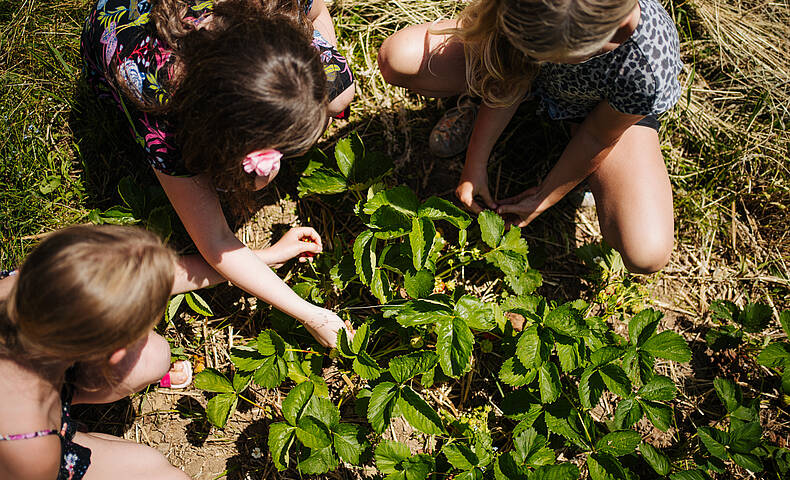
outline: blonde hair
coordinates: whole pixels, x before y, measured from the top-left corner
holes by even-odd
[[[459,14],[458,28],[441,32],[454,34],[464,43],[465,51],[467,84],[470,93],[482,97],[487,104],[494,106],[508,106],[521,100],[529,91],[542,63],[552,59],[591,56],[598,52],[611,38],[635,8],[638,0],[475,0]]]
[[[20,269],[17,281],[6,300],[0,304],[0,354],[11,355],[16,359],[44,365],[60,362],[73,363],[85,361],[106,360],[112,352],[129,346],[141,338],[161,319],[172,288],[175,256],[156,236],[140,228],[112,226],[74,226],[51,234],[32,251]]]

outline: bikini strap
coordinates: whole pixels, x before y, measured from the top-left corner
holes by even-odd
[[[65,424],[60,430],[56,429],[52,429],[42,430],[34,432],[21,434],[14,434],[6,436],[0,434],[0,441],[10,441],[30,439],[45,436],[51,435],[55,435],[62,436],[62,432],[66,426]]]

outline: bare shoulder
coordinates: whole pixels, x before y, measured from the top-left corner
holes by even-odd
[[[23,440],[6,441],[0,442],[0,478],[12,478],[18,480],[50,480],[57,478],[61,459],[61,446],[59,437],[55,435],[49,435],[41,437]]]

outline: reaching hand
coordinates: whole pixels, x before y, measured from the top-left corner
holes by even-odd
[[[465,165],[461,178],[455,192],[457,197],[465,207],[475,213],[479,213],[484,210],[484,206],[492,209],[496,209],[497,205],[493,200],[489,191],[487,173],[485,166],[481,168],[476,168],[472,171]],[[485,202],[483,207],[474,198],[478,196]]]
[[[343,322],[335,313],[317,306],[316,313],[311,317],[303,320],[302,322],[305,327],[316,340],[323,346],[333,348],[337,346],[337,337],[339,329],[346,329],[349,335],[349,339],[353,338],[354,331],[349,321]]]
[[[512,221],[507,223],[521,227],[526,226],[547,208],[543,199],[537,196],[539,185],[526,190],[518,195],[499,201],[500,205],[496,210],[500,215],[507,214],[513,214],[519,217],[519,221]]]
[[[266,261],[271,265],[276,265],[281,264],[295,257],[299,256],[299,262],[306,262],[316,254],[322,252],[322,245],[321,238],[317,232],[311,227],[296,227],[291,229],[277,242],[266,250]]]

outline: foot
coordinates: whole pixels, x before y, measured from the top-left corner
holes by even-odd
[[[160,382],[160,386],[168,388],[173,388],[177,389],[186,387],[192,382],[192,367],[190,362],[186,360],[180,360],[182,361],[177,361],[172,364],[170,369]]]
[[[457,106],[447,111],[434,127],[429,138],[429,149],[436,157],[446,158],[458,155],[466,150],[479,106],[469,97],[464,95],[458,98]]]

